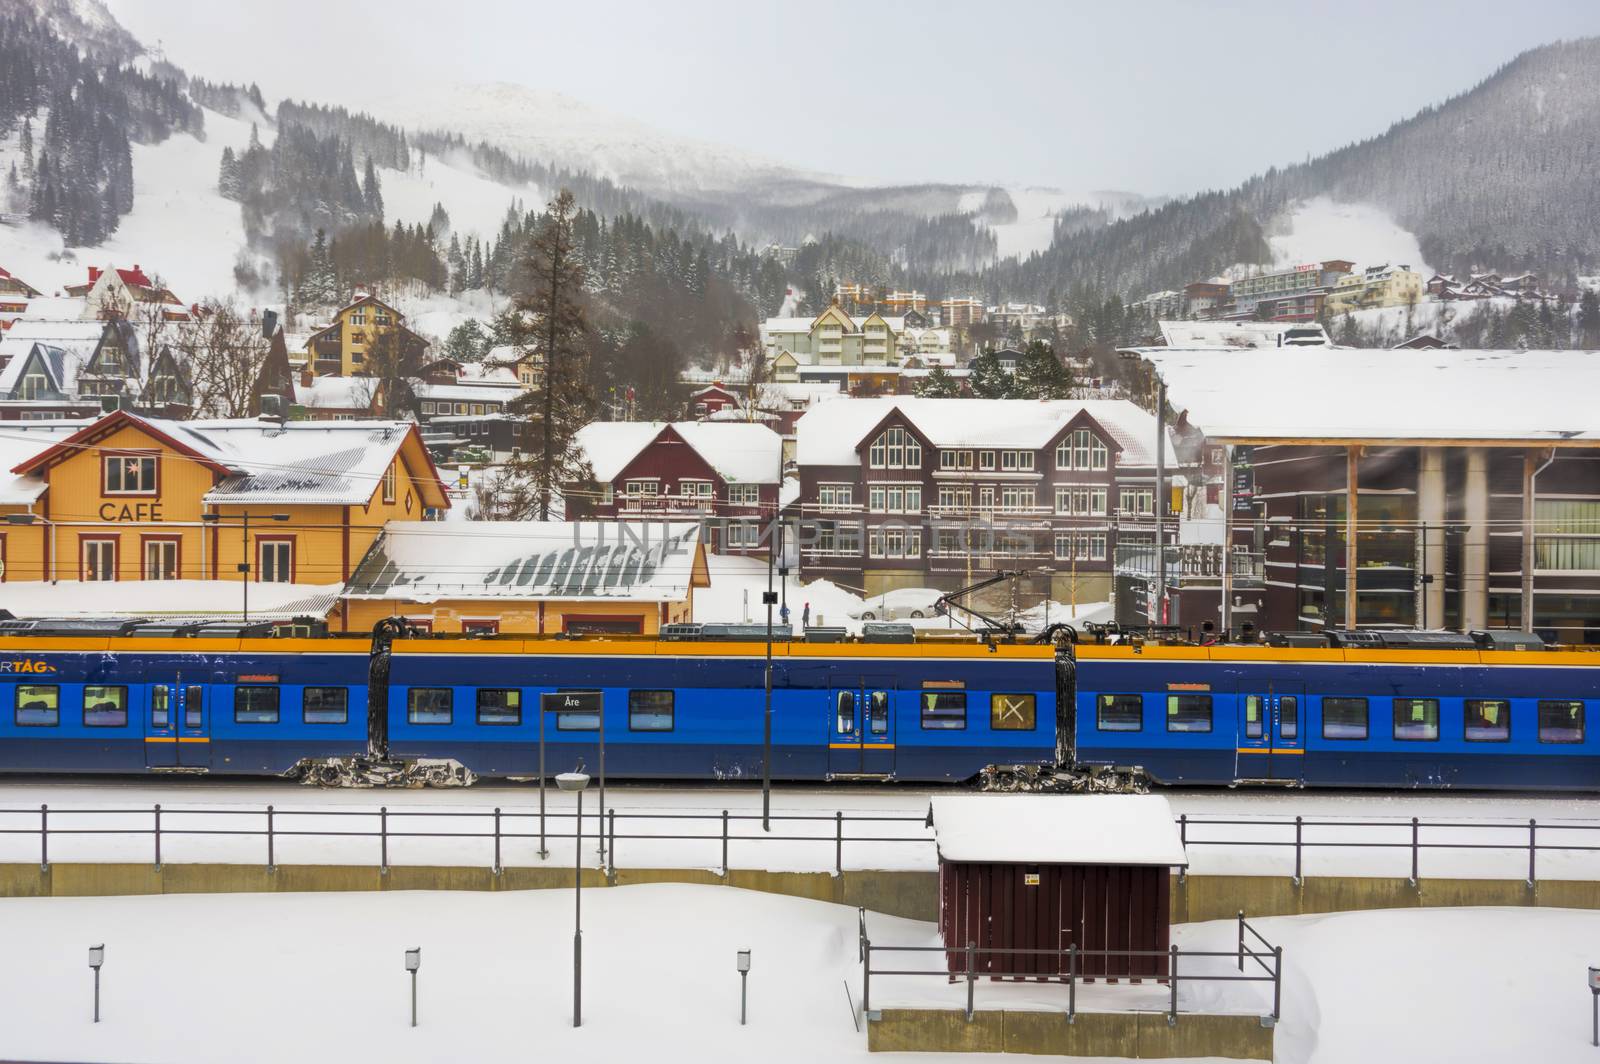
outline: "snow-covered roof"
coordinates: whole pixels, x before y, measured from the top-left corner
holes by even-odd
[[[376,382],[373,378],[363,377],[322,376],[313,378],[309,383],[294,381],[295,404],[314,409],[359,410],[365,411],[371,407]]]
[[[15,474],[12,470],[40,451],[68,437],[89,423],[82,421],[56,420],[52,421],[8,422],[0,423],[0,505],[26,506],[42,496],[48,488],[43,477],[36,474]]]
[[[932,821],[939,857],[946,861],[969,862],[1185,866],[1188,860],[1168,800],[1162,795],[1089,795],[981,794],[941,796],[932,798]]]
[[[279,423],[254,419],[177,421],[143,417],[120,411],[78,427],[78,434],[39,442],[25,459],[9,467],[13,473],[32,474],[59,456],[58,447],[91,445],[102,435],[127,424],[215,471],[221,479],[202,497],[207,504],[361,505],[370,500],[385,471],[417,428],[413,423],[390,421],[307,421]],[[417,452],[427,471],[416,470],[416,483],[426,507],[446,507],[442,485],[426,481],[432,466],[419,442]]]
[[[1226,351],[1149,348],[1137,351],[1166,381],[1168,401],[1209,437],[1226,440],[1309,439],[1488,440],[1535,441],[1600,440],[1600,408],[1593,400],[1600,391],[1600,354],[1583,351],[1408,350],[1301,348]]]
[[[680,601],[688,598],[691,586],[707,586],[708,578],[698,524],[690,522],[474,522],[470,524],[435,522],[390,522],[349,581],[344,597],[429,602],[452,599]]]
[[[732,483],[778,483],[782,438],[764,424],[746,422],[679,421],[669,425],[723,480]],[[592,469],[597,483],[613,481],[631,461],[669,427],[667,422],[595,422],[583,427],[577,434],[577,441]]]
[[[413,385],[413,390],[419,400],[441,400],[467,402],[490,402],[503,404],[515,399],[520,392],[516,389],[499,384],[438,384],[416,381]]]
[[[61,372],[62,378],[55,383],[67,394],[75,393],[78,374],[92,355],[105,328],[105,322],[79,319],[47,319],[24,317],[15,320],[9,329],[0,334],[0,361],[10,360],[0,372],[0,394],[8,394],[15,386],[27,359],[35,344],[41,344],[47,352],[54,372]]]
[[[942,399],[895,396],[848,399],[814,405],[797,422],[797,460],[800,465],[853,465],[859,462],[856,449],[875,426],[896,409],[934,446],[945,448],[1007,447],[1035,449],[1045,446],[1065,425],[1084,411],[1100,425],[1123,450],[1118,463],[1123,466],[1153,466],[1157,428],[1154,416],[1126,400],[1028,400]],[[1173,438],[1169,435],[1168,454],[1176,454]]]
[[[485,363],[463,363],[458,370],[458,383],[520,389],[522,385],[514,370],[505,365],[493,365]]]
[[[237,581],[195,580],[87,582],[9,581],[5,583],[5,607],[20,618],[106,616],[199,619],[239,619],[242,615],[241,588]],[[324,619],[337,602],[342,586],[259,582],[250,586],[250,615],[253,620],[287,620],[306,615]]]

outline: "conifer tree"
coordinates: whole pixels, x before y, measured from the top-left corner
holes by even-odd
[[[1013,398],[1015,393],[1015,380],[1002,366],[994,348],[987,348],[971,362],[969,384],[973,395],[978,398],[989,399]]]
[[[941,365],[937,365],[915,386],[915,394],[920,397],[935,398],[954,398],[960,396],[960,382]]]

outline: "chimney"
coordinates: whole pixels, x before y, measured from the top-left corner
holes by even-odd
[[[313,372],[309,365],[301,369],[300,383],[302,387],[311,388],[313,381]]]
[[[265,310],[261,316],[262,337],[270,339],[274,335],[276,328],[278,316],[276,310]]]

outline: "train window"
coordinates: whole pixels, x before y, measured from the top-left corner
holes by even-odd
[[[1540,700],[1538,704],[1539,738],[1540,743],[1580,743],[1584,741],[1584,702],[1572,700]]]
[[[634,690],[629,692],[629,730],[634,731],[672,731],[674,724],[674,692],[670,690]]]
[[[853,734],[855,727],[855,693],[851,691],[839,691],[836,697],[836,731],[840,734]]]
[[[1261,739],[1264,734],[1264,698],[1256,695],[1247,695],[1245,699],[1245,737],[1251,739]]]
[[[408,723],[417,724],[451,724],[453,711],[453,691],[447,688],[412,688],[408,690],[407,715]]]
[[[197,730],[203,726],[204,700],[204,694],[203,687],[199,685],[192,685],[185,688],[183,708],[184,720],[184,727]]]
[[[1464,704],[1464,737],[1466,741],[1481,742],[1504,742],[1510,739],[1510,703],[1505,700],[1466,700]]]
[[[991,727],[996,730],[1034,730],[1036,722],[1036,696],[1032,694],[1003,694],[997,693],[991,695]]]
[[[57,726],[59,722],[60,687],[56,685],[18,685],[15,690],[15,723],[19,726]]]
[[[1394,740],[1417,741],[1436,741],[1439,737],[1439,703],[1437,699],[1420,699],[1398,698],[1393,700],[1393,736]]]
[[[87,727],[122,727],[127,725],[127,688],[123,686],[85,686],[83,693],[83,724]]]
[[[1135,694],[1100,694],[1097,700],[1097,726],[1099,731],[1140,731],[1142,727],[1142,696]]]
[[[275,686],[242,686],[235,686],[234,699],[234,718],[237,723],[277,723],[279,719],[279,688]]]
[[[879,736],[887,735],[889,719],[889,692],[879,690],[868,692],[867,699],[867,720],[870,733]]]
[[[476,712],[477,723],[481,725],[521,725],[521,691],[517,689],[479,689],[477,693]]]
[[[303,722],[309,724],[345,724],[348,719],[348,689],[344,687],[305,687],[303,694]]]
[[[1326,697],[1322,699],[1322,734],[1325,739],[1359,740],[1368,738],[1368,703],[1366,698]]]
[[[966,727],[966,693],[951,691],[923,691],[921,697],[921,724],[923,729],[942,730],[960,730]]]
[[[1167,699],[1167,732],[1210,732],[1212,728],[1212,698],[1208,695],[1190,695],[1168,694]]]
[[[1280,696],[1278,701],[1279,715],[1279,736],[1283,739],[1290,740],[1298,738],[1298,696]]]
[[[150,706],[151,710],[151,727],[161,729],[171,728],[171,688],[163,683],[151,686]]]

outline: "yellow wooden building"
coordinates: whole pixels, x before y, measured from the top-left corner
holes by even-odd
[[[448,497],[415,425],[407,422],[278,422],[273,420],[165,421],[118,411],[88,423],[14,422],[0,436],[0,582],[219,580],[341,586],[385,527],[423,521],[428,512],[448,509]]]
[[[308,367],[315,376],[359,376],[366,373],[368,360],[383,338],[391,335],[419,364],[424,361],[428,346],[427,341],[405,326],[403,315],[390,305],[369,294],[358,294],[350,303],[336,311],[331,323],[316,330],[306,340]]]

